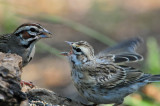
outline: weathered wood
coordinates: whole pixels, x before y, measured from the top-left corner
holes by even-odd
[[[41,106],[47,105],[48,106],[58,106],[56,105],[65,106],[85,106],[83,105],[80,103],[79,103],[67,98],[59,96],[59,95],[49,90],[41,88],[38,88],[30,90],[27,94],[27,96],[29,100],[29,104],[30,104],[34,105],[33,104]]]
[[[46,105],[53,106],[61,105],[66,106],[83,106],[82,104],[69,99],[64,97],[62,97],[49,90],[40,88],[32,89],[25,93],[21,91],[21,85],[20,85],[22,70],[22,58],[19,56],[15,54],[11,54],[9,53],[5,54],[0,52],[0,106],[11,106],[15,105],[20,106],[18,105],[24,106],[31,105],[38,106],[42,106]]]
[[[22,64],[22,59],[21,57],[16,55],[17,54],[8,54],[0,53],[0,106],[7,105],[19,105],[21,102],[22,101],[26,99],[26,95],[21,91],[20,80],[21,75],[22,71],[21,68],[22,70],[21,62]]]

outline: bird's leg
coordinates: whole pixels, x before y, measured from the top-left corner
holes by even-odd
[[[35,85],[31,82],[23,81],[23,79],[20,83],[22,87],[25,85],[30,87],[31,88],[35,87]]]

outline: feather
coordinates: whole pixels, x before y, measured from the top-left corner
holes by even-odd
[[[151,82],[160,82],[160,75],[153,75],[146,81]]]
[[[137,47],[142,41],[142,39],[137,37],[138,38],[135,38],[121,42],[120,44],[114,46],[102,51],[95,56],[98,58],[102,58],[102,57],[110,62],[117,63],[123,63],[134,62],[141,61],[143,60],[143,56],[140,55],[135,51]]]
[[[136,52],[135,51],[138,45],[144,41],[140,38],[138,37],[135,38],[131,38],[133,39],[126,40],[120,43],[119,43],[116,45],[112,47],[110,47],[104,50],[99,53],[98,54],[97,56],[101,55],[112,54],[135,54]]]

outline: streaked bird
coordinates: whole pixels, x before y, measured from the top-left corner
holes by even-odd
[[[49,38],[51,34],[47,29],[43,28],[40,24],[34,23],[25,23],[18,27],[13,33],[9,34],[0,35],[0,52],[7,53],[13,53],[17,54],[21,56],[23,61],[22,65],[24,66],[28,64],[32,59],[35,53],[35,43],[42,38]]]
[[[143,41],[139,38],[135,38],[133,39],[127,40],[115,46],[109,48],[103,51],[96,55],[94,55],[94,50],[92,46],[87,42],[85,41],[71,42],[67,41],[67,42],[71,47],[71,51],[69,52],[63,52],[60,54],[67,56],[71,65],[72,70],[71,73],[72,79],[75,86],[80,94],[89,101],[93,104],[109,104],[114,103],[114,105],[119,105],[123,103],[125,97],[132,93],[136,91],[147,84],[153,82],[159,82],[160,80],[160,75],[153,75],[144,73],[140,71],[141,70],[126,65],[126,63],[131,63],[141,61],[143,60],[143,56],[142,56],[135,51],[138,44],[139,44]]]

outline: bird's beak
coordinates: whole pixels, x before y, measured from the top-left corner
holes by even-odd
[[[41,37],[39,38],[51,38],[52,36],[51,35],[53,34],[44,28],[43,29],[43,30],[39,36]]]
[[[61,52],[60,55],[67,56],[70,54],[67,52]]]
[[[71,48],[70,52],[61,52],[60,55],[67,56],[71,55],[73,53],[72,48],[72,47],[74,43],[74,42],[65,41],[68,45],[69,43],[69,45]]]
[[[73,42],[65,41],[65,42],[71,46],[73,45]]]

